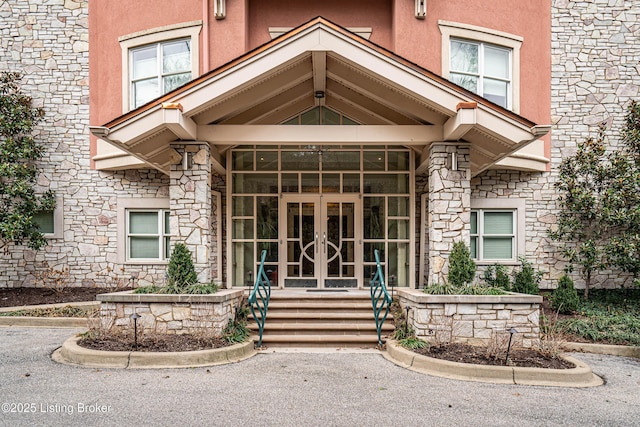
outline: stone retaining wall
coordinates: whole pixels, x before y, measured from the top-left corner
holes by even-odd
[[[212,295],[188,295],[134,294],[130,292],[123,292],[98,295],[97,299],[101,302],[100,314],[102,325],[126,330],[134,328],[134,322],[130,315],[136,313],[141,316],[138,320],[138,330],[143,333],[179,334],[188,333],[202,333],[220,335],[242,302],[243,296],[243,290],[224,290]]]
[[[539,308],[543,297],[533,295],[513,294],[502,296],[428,295],[419,290],[399,289],[400,304],[403,308],[410,307],[409,316],[409,324],[414,328],[417,336],[434,343],[461,342],[477,345],[489,345],[493,342],[509,340],[509,329],[515,328],[512,345],[527,348],[535,347],[539,342],[540,335],[539,318]]]

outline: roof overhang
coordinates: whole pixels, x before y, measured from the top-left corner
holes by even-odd
[[[425,172],[428,159],[428,148],[432,143],[461,141],[470,145],[472,175],[477,174],[547,133],[551,126],[540,126],[510,111],[504,109],[322,18],[317,18],[221,67],[206,74],[152,102],[119,117],[103,126],[91,126],[92,133],[150,166],[168,174],[172,162],[178,161],[170,144],[177,142],[208,142],[212,147],[215,171],[224,174],[224,161],[221,155],[231,146],[242,144],[402,145],[411,147],[419,153],[417,172]],[[282,126],[278,124],[299,113],[319,105],[327,106],[359,122],[360,126],[312,126]]]

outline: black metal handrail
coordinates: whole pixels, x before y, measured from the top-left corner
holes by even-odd
[[[378,343],[381,347],[382,343],[381,335],[382,327],[389,313],[392,299],[388,292],[385,284],[384,275],[380,262],[379,255],[379,251],[375,249],[374,253],[376,262],[376,272],[370,283],[370,292],[373,310],[376,323],[376,327],[378,338]]]
[[[266,319],[269,301],[270,301],[271,287],[270,279],[266,274],[264,270],[264,262],[266,257],[267,251],[263,250],[261,254],[261,261],[253,288],[249,296],[248,301],[253,317],[259,329],[259,340],[256,347],[261,347],[262,345],[264,326]],[[256,310],[260,313],[259,318],[256,314]]]

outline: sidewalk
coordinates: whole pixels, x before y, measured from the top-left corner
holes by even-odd
[[[580,425],[619,426],[640,425],[640,360],[611,356],[579,354],[573,356],[588,363],[595,373],[606,379],[606,385],[584,389],[573,389],[476,383],[437,378],[403,369],[387,361],[378,353],[337,351],[308,353],[292,352],[262,353],[241,363],[208,368],[147,370],[90,369],[57,364],[50,359],[50,353],[74,332],[69,329],[10,328],[0,328],[0,401],[3,411],[0,415],[0,425],[15,426],[65,425],[72,426],[99,425],[203,425],[226,426],[244,425],[305,426],[447,426]],[[19,410],[23,413],[4,413],[8,410]]]

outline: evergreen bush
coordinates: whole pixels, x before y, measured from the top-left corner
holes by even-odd
[[[549,299],[552,308],[562,314],[569,314],[577,311],[580,305],[580,299],[576,290],[572,279],[568,275],[564,274],[559,280],[558,287],[553,292]]]
[[[449,270],[447,278],[450,285],[455,286],[459,286],[470,283],[473,281],[476,271],[476,265],[471,257],[469,249],[463,242],[459,241],[454,244],[449,260]]]
[[[515,271],[512,290],[515,292],[535,295],[539,295],[539,284],[542,277],[542,272],[534,270],[532,262],[527,261],[524,257],[520,257],[521,266],[520,269]]]
[[[190,252],[184,243],[177,243],[173,250],[169,261],[168,268],[167,287],[173,290],[178,290],[174,293],[183,293],[179,290],[184,290],[188,287],[197,283],[197,276]]]
[[[487,286],[491,287],[498,288],[508,291],[511,287],[509,275],[508,275],[506,266],[498,264],[495,264],[487,267],[484,273],[484,280]]]

